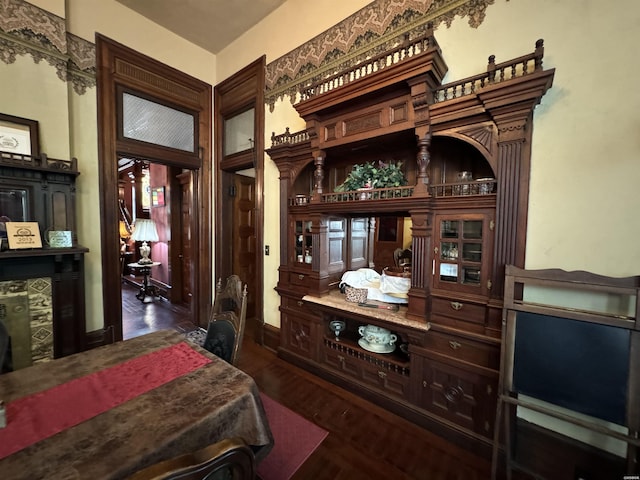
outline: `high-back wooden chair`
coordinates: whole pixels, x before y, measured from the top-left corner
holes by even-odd
[[[237,275],[231,275],[226,280],[226,285],[222,287],[222,278],[217,281],[215,296],[203,347],[231,364],[236,366],[245,328],[247,304],[247,287]]]
[[[193,453],[187,454],[157,463],[137,472],[128,479],[130,480],[251,480],[255,478],[255,460],[252,450],[240,439],[235,438],[222,440],[218,442]]]
[[[412,260],[412,254],[411,250],[407,249],[398,248],[393,252],[395,267],[404,267],[411,266]]]

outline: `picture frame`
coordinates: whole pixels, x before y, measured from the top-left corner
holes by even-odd
[[[165,206],[165,187],[163,186],[161,187],[155,187],[151,189],[151,206],[156,207]]]
[[[7,229],[8,245],[9,249],[19,249],[42,248],[42,243],[39,226],[37,222],[6,222],[5,224]]]
[[[51,248],[68,248],[73,246],[72,231],[56,231],[52,230],[47,232],[47,236],[46,240],[48,244]]]
[[[0,151],[23,155],[28,155],[32,157],[37,157],[40,155],[39,146],[39,125],[38,121],[0,113]]]

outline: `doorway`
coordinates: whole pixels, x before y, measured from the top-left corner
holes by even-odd
[[[123,281],[136,285],[140,281],[139,271],[131,266],[140,259],[139,247],[141,243],[136,243],[134,228],[138,219],[150,220],[155,228],[158,238],[150,244],[150,257],[154,263],[160,263],[151,269],[152,287],[164,298],[172,303],[190,307],[193,295],[193,273],[191,267],[194,261],[192,253],[193,196],[192,171],[165,165],[160,161],[132,159],[122,156],[118,162],[118,174],[120,213],[120,238]]]
[[[118,157],[124,155],[140,159],[161,159],[166,166],[191,171],[191,211],[199,213],[190,217],[188,229],[190,237],[191,279],[190,318],[199,326],[206,321],[212,298],[211,267],[211,161],[210,136],[212,87],[207,84],[130,49],[101,35],[96,35],[99,149],[104,325],[102,344],[122,340],[122,291],[113,287],[121,282],[118,191]],[[143,130],[127,130],[127,115],[134,115],[147,107],[162,115],[168,113],[180,122],[180,143],[173,144],[176,121],[165,122],[166,129],[157,129],[157,122],[149,122]]]
[[[248,301],[247,325],[254,324],[255,338],[262,345],[264,338],[263,293],[264,287],[263,234],[264,140],[264,81],[266,58],[263,56],[220,83],[214,88],[215,104],[214,124],[215,132],[216,209],[215,214],[215,262],[217,278],[225,278],[232,274],[239,274],[243,282],[247,283]]]

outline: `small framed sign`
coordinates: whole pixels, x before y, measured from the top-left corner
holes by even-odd
[[[72,247],[72,231],[48,231],[48,243],[50,247],[55,248],[61,248]]]
[[[17,249],[42,248],[42,241],[40,235],[39,227],[37,222],[6,222],[9,249]]]

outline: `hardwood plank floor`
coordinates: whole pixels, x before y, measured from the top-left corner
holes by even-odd
[[[253,377],[261,390],[272,398],[328,431],[329,435],[297,472],[292,480],[375,480],[379,479],[434,480],[484,480],[490,478],[490,466],[489,462],[347,391],[321,379],[280,359],[275,353],[262,347],[255,342],[255,326],[248,322],[238,367]],[[181,332],[196,328],[189,321],[185,311],[161,299],[144,305],[135,297],[136,289],[123,284],[123,328],[129,338],[163,328],[174,328]]]
[[[173,304],[163,298],[155,298],[147,297],[143,303],[134,296],[139,292],[139,288],[127,282],[122,282],[122,310],[123,336],[124,340],[155,331],[174,328],[180,331],[189,331],[196,327],[189,318],[190,312],[186,307]]]
[[[435,480],[454,479],[477,480],[490,478],[490,466],[489,462],[367,401],[282,360],[273,353],[257,345],[250,333],[243,344],[239,367],[253,377],[261,390],[272,398],[328,431],[329,435],[295,475],[292,480],[351,480],[398,479]]]

